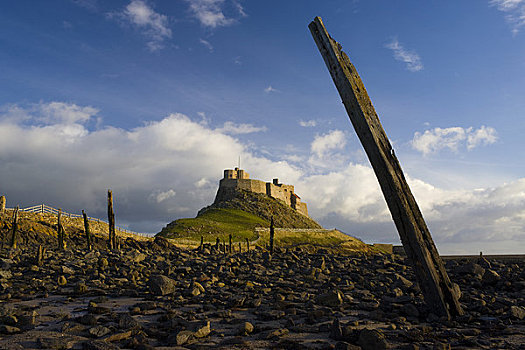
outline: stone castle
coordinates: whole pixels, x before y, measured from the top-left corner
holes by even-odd
[[[300,197],[294,192],[294,186],[290,185],[280,184],[277,178],[273,179],[273,182],[266,182],[249,178],[249,174],[245,171],[236,167],[235,169],[228,169],[224,170],[224,178],[220,180],[219,189],[217,193],[217,198],[223,193],[228,193],[233,190],[239,189],[267,195],[275,199],[277,199],[294,209],[299,213],[308,216],[307,205],[301,201]]]

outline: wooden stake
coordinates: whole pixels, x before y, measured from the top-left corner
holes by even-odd
[[[250,250],[250,247],[249,240],[250,239],[246,238],[246,242],[247,252],[251,251]]]
[[[38,246],[37,254],[35,260],[35,264],[40,267],[41,266],[43,265],[43,260],[46,252],[46,248],[41,245]]]
[[[270,247],[270,254],[273,254],[274,246],[274,233],[275,235],[274,226],[274,220],[272,215],[271,219],[270,228],[270,243],[269,241]]]
[[[4,213],[5,212],[6,202],[6,197],[2,195],[1,197],[0,195],[0,214]]]
[[[89,225],[89,221],[87,215],[83,209],[82,211],[83,219],[85,232],[87,245],[88,250],[92,250],[92,241],[90,229]]]
[[[61,222],[61,214],[62,212],[60,208],[58,212],[57,227],[57,231],[58,247],[59,249],[63,250],[65,249],[64,232],[65,234],[63,226]]]
[[[330,37],[320,18],[316,17],[310,24],[309,28],[342,99],[350,119],[371,163],[400,236],[405,250],[414,267],[415,273],[427,303],[434,312],[449,319],[455,316],[462,315],[463,311],[445,269],[422,215],[406,181],[398,160],[373,106],[362,81],[353,65],[338,43]]]
[[[199,250],[202,251],[203,249],[203,244],[204,244],[203,240],[203,236],[201,234],[201,238]]]
[[[113,202],[112,191],[108,189],[108,244],[110,249],[113,250],[117,248],[116,240],[115,223],[115,217],[113,207]]]
[[[11,248],[16,249],[17,247],[17,236],[18,220],[18,216],[19,206],[17,206],[13,214],[12,225],[12,233],[11,244]]]
[[[231,255],[232,251],[232,236],[233,235],[229,234],[229,246],[228,250],[229,248],[229,252]]]

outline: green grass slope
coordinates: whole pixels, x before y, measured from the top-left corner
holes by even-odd
[[[296,228],[323,229],[320,225],[312,219],[299,213],[284,203],[266,195],[242,190],[229,190],[227,194],[225,189],[217,195],[217,198],[227,198],[223,200],[218,199],[211,205],[200,210],[198,216],[213,208],[220,208],[237,209],[257,216],[269,222],[273,216],[275,227],[286,228]]]
[[[175,238],[179,240],[195,241],[199,241],[203,235],[205,242],[214,242],[218,236],[223,241],[227,241],[230,233],[233,237],[233,241],[244,241],[247,237],[250,241],[257,238],[254,232],[255,227],[268,227],[269,223],[265,220],[255,215],[238,209],[224,208],[211,208],[201,213],[195,218],[179,219],[172,222],[162,229],[159,235],[169,238]]]

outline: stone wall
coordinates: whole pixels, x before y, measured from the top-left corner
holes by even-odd
[[[226,200],[233,190],[238,189],[267,195],[273,198],[281,201],[303,215],[308,216],[308,213],[306,203],[302,203],[299,198],[294,192],[294,186],[292,185],[279,184],[277,179],[273,179],[273,182],[266,182],[259,180],[249,179],[249,174],[243,170],[236,168],[234,170],[228,169],[224,170],[224,178],[220,180],[220,183],[215,202]]]

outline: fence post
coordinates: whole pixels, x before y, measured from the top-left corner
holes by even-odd
[[[16,232],[17,234],[18,219],[18,215],[19,207],[18,205],[15,209],[13,216],[12,227],[12,231],[11,248],[16,249],[17,245],[17,237]]]
[[[2,195],[1,197],[0,195],[0,213],[4,213],[5,212],[6,202],[6,197]]]
[[[60,207],[58,211],[57,229],[58,247],[60,250],[64,250],[65,249],[64,234],[65,233],[64,230],[63,226],[61,222],[62,211]]]
[[[82,210],[82,214],[84,223],[84,226],[87,242],[88,251],[92,249],[91,235],[89,226],[89,222],[87,216],[87,215],[84,210]]]
[[[274,246],[274,236],[275,232],[274,227],[274,220],[272,215],[271,219],[270,228],[270,248],[270,254],[273,254]]]
[[[108,240],[109,246],[111,250],[116,249],[115,225],[115,223],[113,206],[113,202],[112,191],[108,189],[108,198],[107,202],[108,208]]]

